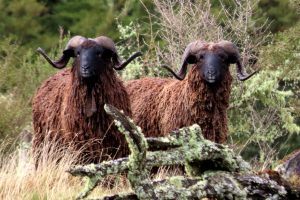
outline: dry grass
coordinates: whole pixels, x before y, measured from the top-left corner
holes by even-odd
[[[32,200],[45,199],[49,200],[66,199],[75,199],[76,196],[83,187],[84,182],[82,178],[74,177],[66,172],[77,160],[80,152],[73,150],[71,146],[63,149],[52,143],[46,142],[41,149],[41,158],[38,163],[38,167],[36,170],[34,163],[35,154],[32,154],[30,147],[25,145],[22,145],[13,152],[8,155],[1,151],[0,156],[0,199],[11,200]],[[131,190],[129,182],[123,174],[116,177],[108,177],[95,189],[91,195],[91,197],[97,197],[119,193],[130,192]],[[157,180],[162,179],[168,176],[179,175],[181,172],[177,169],[166,167],[162,167],[154,177]],[[0,147],[3,151],[5,148],[4,142]],[[108,187],[114,183],[113,188]]]
[[[0,199],[11,200],[42,199],[73,199],[83,187],[83,182],[81,178],[73,177],[65,171],[77,161],[79,152],[73,151],[71,147],[63,150],[55,145],[51,145],[45,143],[41,149],[42,155],[37,169],[35,169],[33,159],[36,156],[32,154],[29,147],[20,147],[15,151],[7,155],[1,152],[0,159]],[[102,184],[109,185],[108,182],[111,179],[106,179],[96,190],[92,195],[98,197],[100,196],[129,190],[128,182],[122,177],[117,179],[114,188],[110,189],[101,185]],[[2,144],[0,148],[4,146]]]
[[[163,166],[159,168],[157,173],[153,175],[153,180],[160,180],[164,179],[168,177],[177,176],[183,176],[184,174],[182,170],[183,170],[183,168],[179,166]]]
[[[74,197],[75,191],[78,191],[81,183],[78,179],[72,177],[65,172],[74,162],[77,156],[77,152],[65,151],[61,151],[61,149],[57,148],[53,145],[45,144],[42,149],[42,158],[39,163],[39,167],[35,169],[33,162],[34,155],[31,155],[30,148],[22,147],[19,148],[14,152],[8,155],[1,154],[1,161],[0,176],[2,180],[0,182],[0,199],[70,199]]]

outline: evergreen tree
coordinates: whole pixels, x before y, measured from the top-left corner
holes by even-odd
[[[30,44],[34,44],[39,37],[39,35],[43,28],[39,21],[39,16],[46,12],[47,10],[45,6],[36,0],[0,0],[0,30],[1,36],[16,35],[19,41],[23,43]]]

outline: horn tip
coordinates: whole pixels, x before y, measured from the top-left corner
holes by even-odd
[[[39,53],[45,53],[44,49],[43,49],[40,47],[39,47],[35,50]]]
[[[239,74],[237,75],[239,80],[241,81],[245,81],[252,77],[254,75],[260,71],[258,70],[255,71],[249,75],[244,76]]]
[[[168,65],[164,64],[159,67],[161,67],[165,69],[171,73],[175,78],[179,80],[183,80],[185,78],[183,77],[182,77],[176,74]]]
[[[144,54],[140,51],[139,51],[137,52],[136,53],[137,56],[142,56]]]
[[[169,69],[168,65],[164,64],[159,67],[161,67],[167,69]]]

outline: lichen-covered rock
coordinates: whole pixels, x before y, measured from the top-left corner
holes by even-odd
[[[150,138],[146,139],[140,129],[128,118],[114,107],[106,105],[105,110],[113,117],[120,131],[124,134],[129,146],[131,153],[129,157],[100,163],[96,165],[76,166],[69,170],[72,175],[86,176],[88,180],[85,188],[78,197],[78,200],[84,198],[88,195],[101,179],[108,175],[127,172],[129,181],[134,193],[120,194],[99,198],[105,200],[126,200],[130,199],[149,200],[198,199],[208,198],[211,199],[226,199],[230,200],[237,199],[300,199],[300,191],[292,189],[284,181],[270,173],[263,173],[257,174],[251,171],[250,165],[226,146],[212,142],[203,138],[200,127],[195,125],[178,130],[163,138]],[[184,165],[187,171],[188,177],[182,176],[175,176],[161,180],[156,181],[150,180],[150,171],[152,167],[157,167],[165,165],[179,165]]]
[[[295,187],[299,187],[300,189],[300,149],[299,149],[284,157],[280,165],[277,166],[275,170],[279,172],[279,174],[283,177],[291,184]]]

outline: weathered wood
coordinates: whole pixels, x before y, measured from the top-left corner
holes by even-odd
[[[151,182],[156,191],[156,199],[199,199],[207,197],[217,199],[251,199],[255,200],[276,199],[299,199],[300,195],[299,191],[290,189],[287,186],[279,184],[273,180],[266,174],[242,173],[244,174],[223,172],[216,172],[214,173],[207,174],[197,178],[185,177],[173,177],[159,181],[155,181]],[[99,198],[99,200],[113,200],[138,199],[137,195],[133,193],[109,196],[104,198]]]
[[[103,176],[103,177],[108,175],[121,173],[122,172],[126,172],[126,170],[128,170],[127,162],[128,164],[128,158],[126,157],[127,158],[122,158],[114,160],[101,162],[101,164],[95,164],[81,165],[77,165],[70,168],[70,169],[66,171],[70,173],[74,176],[89,176],[87,177],[96,176]]]
[[[93,200],[139,200],[136,194],[132,193],[127,193],[129,194],[118,194],[110,196],[107,196],[103,198],[90,199]]]
[[[88,195],[101,179],[108,175],[127,172],[129,181],[134,192],[127,194],[119,194],[98,199],[120,200],[135,199],[147,200],[154,199],[200,199],[204,198],[225,199],[300,199],[300,190],[293,188],[277,173],[256,173],[252,171],[250,165],[225,145],[217,144],[203,138],[201,134],[201,130],[199,126],[195,125],[181,129],[172,133],[168,137],[146,139],[143,134],[140,128],[136,126],[131,120],[112,106],[106,105],[105,110],[114,117],[115,123],[119,129],[125,136],[129,146],[131,153],[129,157],[85,166],[76,166],[69,170],[70,174],[89,177],[85,188],[78,197],[78,199],[84,198]],[[187,172],[188,177],[182,176],[176,176],[157,181],[150,180],[150,171],[153,166],[175,165],[176,164],[184,165]],[[148,147],[161,150],[149,151]]]
[[[149,151],[166,150],[172,148],[180,147],[182,145],[176,143],[175,141],[171,141],[168,139],[164,137],[160,137],[158,138],[146,138],[146,140],[148,144],[148,149]]]

